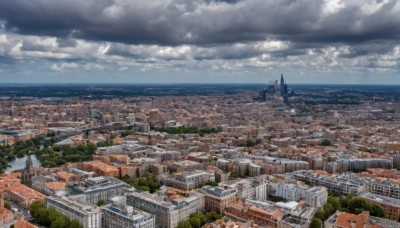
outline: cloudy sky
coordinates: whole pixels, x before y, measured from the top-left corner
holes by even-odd
[[[0,0],[0,83],[11,82],[75,82],[182,83],[219,83],[223,82],[246,83],[259,83],[278,78],[282,71],[289,83],[352,83],[365,84],[369,83],[400,84],[400,1],[396,0],[33,0]]]

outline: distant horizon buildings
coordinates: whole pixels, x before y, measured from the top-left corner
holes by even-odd
[[[275,80],[274,84],[273,85],[269,85],[266,89],[261,90],[260,93],[259,97],[255,98],[258,100],[267,101],[268,94],[273,95],[274,97],[274,99],[276,99],[280,97],[284,103],[288,105],[289,103],[289,98],[288,87],[287,83],[284,78],[283,74],[281,74],[280,83],[278,87],[278,80]]]

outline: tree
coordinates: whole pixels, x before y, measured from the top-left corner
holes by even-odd
[[[332,144],[330,140],[324,139],[321,143],[322,146],[331,146]]]
[[[222,218],[223,217],[219,214],[215,212],[208,212],[207,211],[206,216],[208,222],[213,222]]]
[[[323,210],[320,209],[319,208],[315,214],[315,217],[321,220],[324,220],[325,218],[325,214]]]
[[[327,202],[332,205],[333,209],[333,213],[334,212],[339,209],[340,209],[341,205],[339,200],[335,197],[330,196],[329,198],[328,196],[328,200]]]
[[[371,206],[366,199],[365,199],[358,197],[354,197],[349,203],[348,208],[350,213],[358,214],[362,212],[363,211],[369,211],[371,210]]]
[[[371,211],[370,211],[372,216],[381,217],[382,217],[384,216],[384,212],[383,208],[379,205],[373,204],[371,207]]]
[[[68,228],[81,228],[82,227],[79,222],[79,221],[75,219],[73,220],[72,220],[68,226]]]
[[[49,219],[49,214],[47,208],[44,207],[40,208],[39,208],[37,213],[39,214],[35,217],[35,221],[36,221],[40,224],[48,227],[51,223],[51,221]]]
[[[55,220],[54,219],[51,223],[50,228],[62,228],[66,227],[67,223],[65,222],[67,222],[65,218],[62,216],[57,217]]]
[[[322,222],[321,220],[317,218],[313,218],[310,224],[310,228],[321,228],[322,226]]]
[[[179,221],[177,228],[192,228],[191,224],[188,220],[184,220],[180,222]]]
[[[326,203],[323,207],[324,212],[325,214],[325,218],[329,217],[334,211],[333,207],[330,203]]]
[[[97,202],[97,206],[99,206],[99,207],[104,205],[107,203],[103,200],[101,199]]]
[[[43,202],[37,201],[35,201],[30,205],[29,210],[30,214],[34,217],[38,217],[39,213],[38,213],[40,208],[43,208],[44,207],[42,203]]]
[[[4,208],[9,209],[7,210],[11,210],[11,206],[10,203],[6,202],[4,204]]]
[[[190,218],[189,217],[189,221],[190,223],[193,228],[201,228],[201,219],[199,217],[195,216]]]

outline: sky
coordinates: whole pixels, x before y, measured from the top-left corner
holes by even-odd
[[[279,78],[282,72],[288,83],[383,84],[400,84],[400,1],[396,0],[37,0],[33,1],[19,0],[0,0],[0,83],[266,83]]]

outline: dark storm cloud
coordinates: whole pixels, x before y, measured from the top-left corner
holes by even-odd
[[[42,35],[48,35],[63,38],[74,37],[93,40],[138,44],[178,45],[183,44],[212,45],[220,43],[229,43],[259,41],[269,38],[275,38],[299,42],[326,43],[335,42],[352,43],[368,41],[378,39],[399,39],[400,29],[400,13],[395,11],[397,0],[390,0],[385,3],[381,1],[371,2],[369,8],[379,5],[377,9],[370,12],[360,7],[365,1],[342,1],[349,6],[336,11],[329,8],[320,0],[282,0],[278,1],[268,0],[195,0],[191,1],[183,0],[162,0],[140,1],[116,0],[38,0],[34,1],[18,0],[9,1],[5,0],[0,0],[0,20],[5,20],[7,30],[23,34]],[[349,4],[355,2],[360,4]]]

